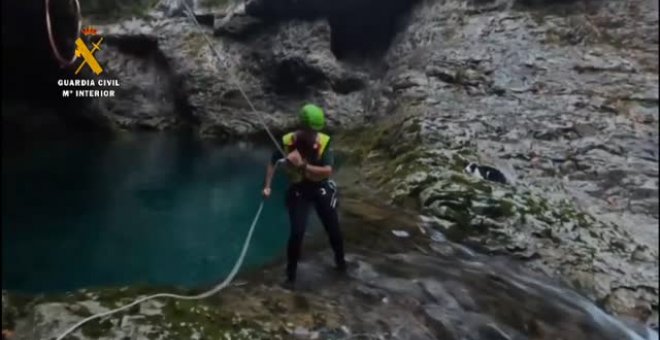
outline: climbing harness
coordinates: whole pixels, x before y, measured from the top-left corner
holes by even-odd
[[[61,68],[69,67],[77,58],[74,52],[69,60],[63,57],[55,43],[55,39],[52,28],[50,10],[50,0],[44,0],[45,4],[45,15],[47,32],[50,46],[54,56],[59,63]],[[82,25],[82,21],[81,8],[78,0],[72,0],[75,4],[76,10],[77,25],[76,36],[76,41],[80,36]]]
[[[69,328],[55,339],[61,340],[68,335],[84,324],[92,320],[104,317],[129,309],[146,301],[158,298],[170,298],[184,300],[200,300],[211,296],[228,286],[238,272],[245,258],[256,225],[260,217],[264,204],[265,200],[262,199],[248,232],[240,254],[229,275],[220,283],[208,291],[197,295],[189,296],[166,293],[160,293],[140,298],[131,303],[113,310],[93,315],[82,320]],[[256,109],[236,79],[231,72],[229,72],[233,82],[245,99],[254,113],[258,116],[261,123],[280,153],[285,157],[286,154],[269,129],[260,113]],[[191,8],[184,2],[186,8],[189,16],[201,31],[209,46],[218,60],[222,60],[210,40],[204,32],[201,26],[195,17]],[[275,167],[285,162],[284,158],[275,163]],[[50,22],[47,18],[48,24],[50,28]]]

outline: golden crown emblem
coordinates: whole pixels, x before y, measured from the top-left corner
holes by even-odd
[[[97,34],[97,29],[94,28],[90,26],[83,28],[82,30],[82,34],[86,36],[95,35]]]

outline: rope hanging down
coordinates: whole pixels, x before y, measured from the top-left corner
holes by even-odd
[[[189,296],[166,293],[160,293],[140,298],[131,303],[113,310],[93,315],[82,320],[69,328],[55,339],[61,340],[68,335],[84,324],[95,319],[104,317],[129,309],[146,301],[158,298],[169,298],[185,300],[200,300],[211,296],[217,293],[229,285],[238,272],[245,258],[254,230],[259,219],[264,205],[264,200],[262,200],[252,222],[241,251],[240,255],[230,273],[222,282],[208,291],[197,295]],[[256,109],[245,92],[236,79],[228,67],[232,81],[246,100],[252,110],[259,118],[261,124],[281,154],[286,157],[286,154],[269,129],[262,116]],[[184,2],[187,12],[189,16],[200,30],[217,59],[222,60],[213,45],[211,41],[204,32],[201,26],[195,17],[191,8]],[[286,159],[282,159],[276,163],[276,167],[284,161]]]
[[[229,70],[228,74],[229,73],[231,80],[237,88],[248,104],[253,112],[256,114],[260,122],[269,136],[272,141],[276,146],[279,152],[280,152],[284,158],[286,154],[280,145],[280,144],[271,132],[264,120],[262,114],[258,112],[252,102],[247,95],[243,89],[240,85],[237,79],[231,70],[225,62],[225,67]],[[184,1],[184,4],[187,10],[187,13],[191,19],[201,31],[203,36],[217,60],[221,61],[223,60],[218,53],[215,48],[212,42],[204,32],[203,28],[196,18],[191,8]]]

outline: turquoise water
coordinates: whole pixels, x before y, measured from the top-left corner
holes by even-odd
[[[268,149],[225,147],[200,142],[193,139],[159,135],[138,135],[111,141],[91,141],[86,139],[41,143],[10,157],[3,156],[2,179],[2,288],[32,292],[51,292],[94,286],[115,286],[136,283],[175,285],[195,287],[212,284],[226,276],[237,258],[250,223],[258,208],[265,166],[272,152]],[[274,194],[265,207],[245,263],[245,268],[254,268],[284,256],[289,223],[282,199],[286,181],[280,173],[274,184]]]

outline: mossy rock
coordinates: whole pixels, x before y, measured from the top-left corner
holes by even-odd
[[[497,200],[493,199],[489,199],[482,211],[480,211],[480,215],[481,215],[495,219],[507,218],[515,216],[515,208],[514,203],[510,201],[505,199]]]
[[[493,192],[491,185],[486,182],[482,180],[476,180],[463,175],[455,174],[450,176],[450,181],[453,183],[460,184],[477,191],[489,194]]]
[[[460,223],[455,223],[445,230],[444,233],[448,240],[459,243],[463,241],[468,237],[475,234],[475,231],[471,229],[470,224]]]
[[[409,250],[415,247],[425,246],[429,239],[420,232],[418,226],[420,222],[417,216],[396,208],[390,207],[375,203],[371,203],[356,199],[345,199],[342,205],[342,230],[346,242],[358,247],[372,251],[386,252],[400,252]],[[411,235],[407,238],[398,238],[391,233],[393,229],[406,231]]]
[[[367,159],[370,154],[376,151],[384,157],[390,160],[403,156],[410,157],[405,155],[421,146],[420,131],[421,133],[421,106],[414,103],[398,103],[392,111],[396,112],[374,124],[370,125],[342,131],[335,136],[335,147],[350,155],[350,160],[360,164]]]
[[[17,320],[27,317],[31,307],[34,303],[35,297],[30,295],[19,293],[3,291],[2,325],[3,329],[14,329]]]
[[[81,331],[83,335],[91,339],[98,339],[105,336],[109,336],[112,330],[115,326],[111,321],[107,319],[103,320],[96,319],[87,323],[80,327],[80,331]]]

